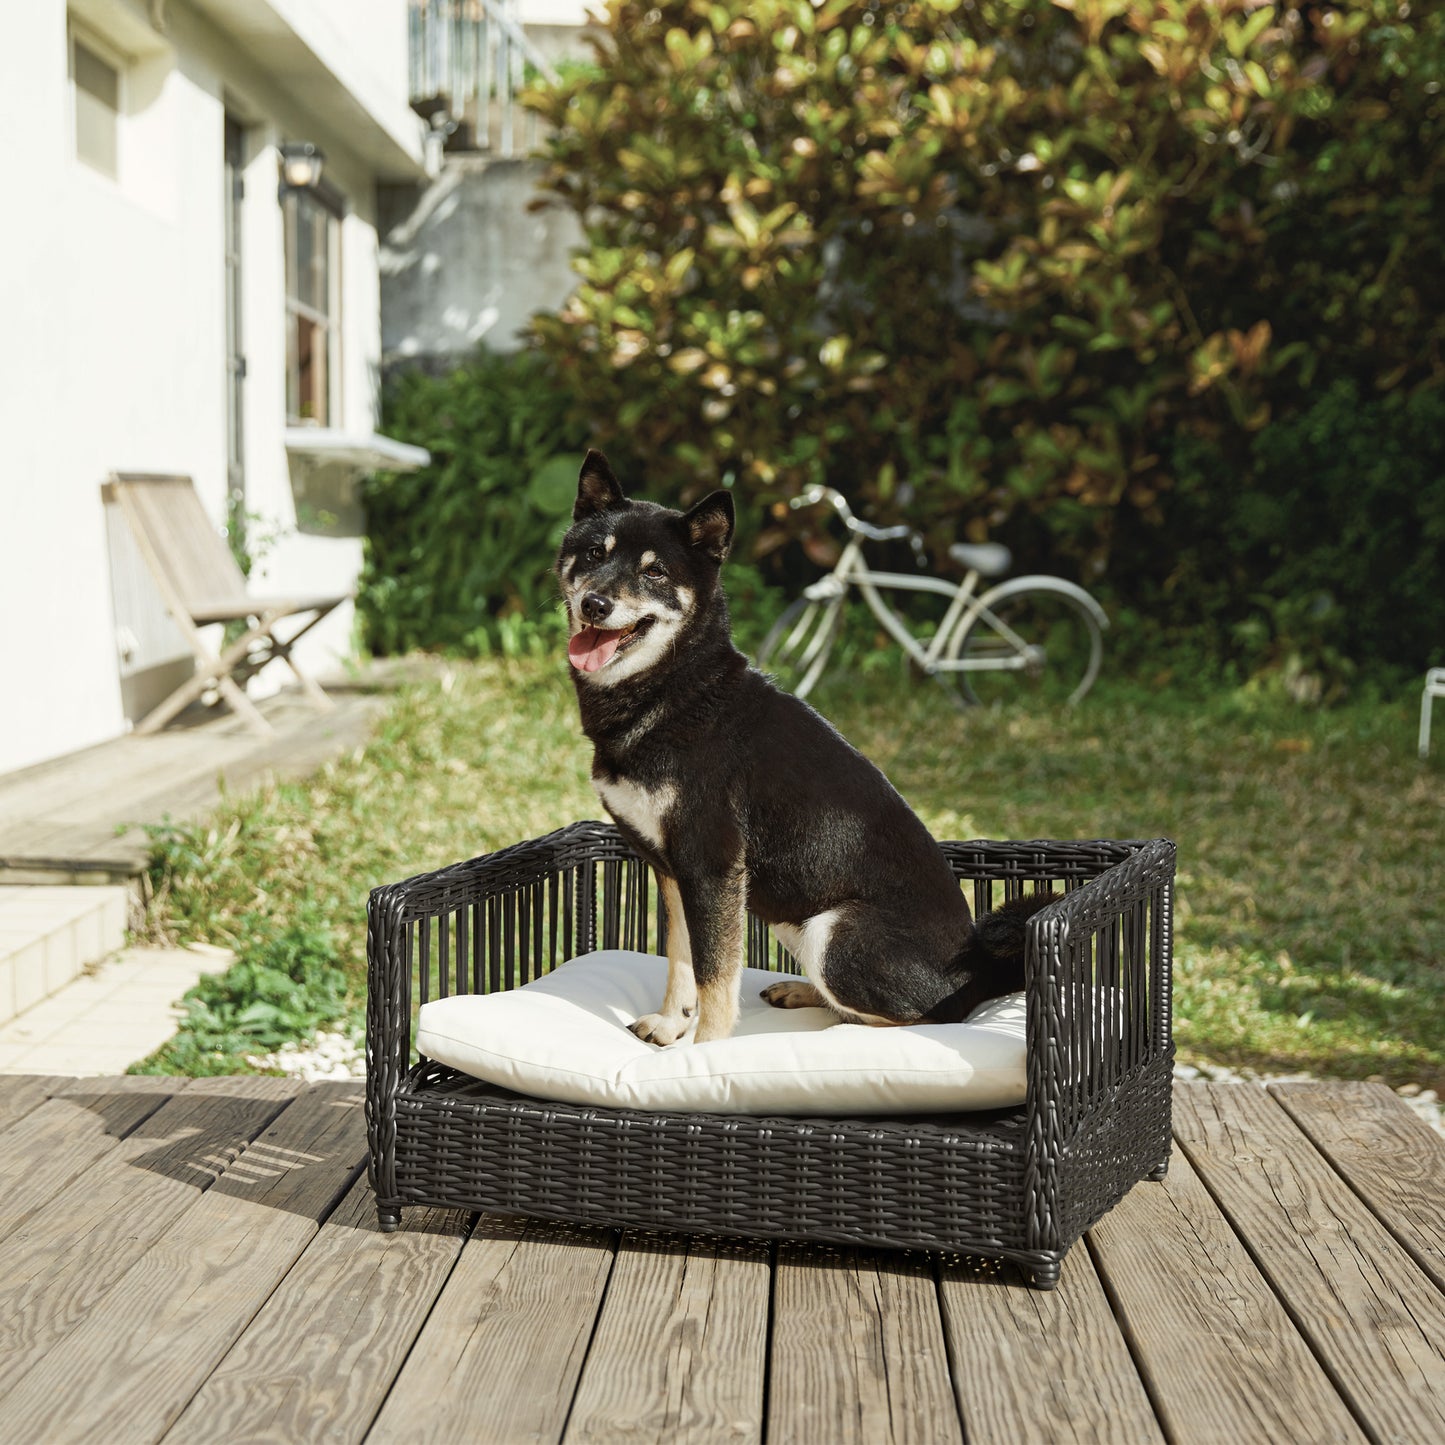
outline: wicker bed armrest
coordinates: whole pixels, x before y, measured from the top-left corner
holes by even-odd
[[[1030,919],[1026,963],[1030,1112],[1067,1135],[1093,1102],[1146,1069],[1170,1065],[1173,1053],[1171,1023],[1173,898],[1177,848],[1169,839],[1133,845],[1131,853]]]
[[[644,871],[611,824],[582,821],[537,839],[374,889],[368,899],[367,1110],[372,1142],[372,1180],[383,1195],[390,1193],[390,1182],[377,1176],[390,1170],[395,1133],[395,1101],[410,1065],[416,1006],[435,994],[505,988],[524,982],[576,954],[606,943],[610,934],[622,937],[610,904],[612,875],[626,868],[630,877]],[[598,877],[603,878],[603,907],[597,907]]]
[[[500,893],[536,884],[580,861],[599,861],[607,857],[626,858],[632,856],[612,824],[588,821],[571,824],[544,836],[375,889],[371,895],[371,913],[380,908],[397,910],[397,922],[412,922],[428,917],[437,918]]]
[[[613,826],[598,822],[581,822],[536,839],[372,890],[368,903],[368,1069],[405,1071],[408,1061],[416,991],[422,1004],[434,994],[509,988],[599,944],[599,932],[619,932],[596,906],[595,881],[589,872],[587,888],[577,887],[577,874],[636,862]]]

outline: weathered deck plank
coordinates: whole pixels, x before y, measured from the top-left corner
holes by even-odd
[[[767,1433],[770,1440],[822,1445],[879,1445],[883,1442],[961,1442],[962,1434],[950,1379],[932,1262],[927,1256],[809,1246],[780,1245],[775,1270]]]
[[[166,1436],[166,1445],[259,1442],[326,1441],[330,1445],[363,1440],[463,1246],[471,1217],[455,1209],[411,1211],[404,1231],[383,1235],[377,1227],[374,1196],[364,1176],[360,1178]]]
[[[1181,1146],[1166,1182],[1141,1184],[1071,1252],[1056,1293],[1029,1290],[1010,1268],[948,1258],[802,1246],[741,1245],[484,1217],[474,1225],[459,1211],[409,1210],[400,1233],[380,1235],[365,1179],[358,1088],[260,1079],[9,1081],[9,1129],[0,1126],[0,1180],[8,1181],[9,1234],[0,1238],[0,1439],[7,1445],[150,1441],[536,1441],[564,1445],[620,1440],[769,1442],[1098,1440],[1218,1442],[1445,1439],[1445,1306],[1437,1254],[1445,1232],[1440,1143],[1386,1091],[1349,1084],[1180,1088],[1175,1113]]]
[[[72,1082],[70,1076],[56,1075],[21,1075],[7,1081],[0,1093],[0,1135],[13,1124],[28,1116],[40,1104]]]
[[[1224,1220],[1189,1163],[1176,1152],[1165,1182],[1138,1186],[1089,1233],[1090,1248],[1158,1415],[1169,1437],[1196,1445],[1237,1445],[1241,1441],[1270,1441],[1272,1445],[1319,1445],[1365,1438],[1243,1245]]]
[[[291,1105],[128,1271],[61,1342],[24,1376],[0,1407],[0,1433],[9,1445],[63,1445],[68,1442],[155,1440],[167,1429],[254,1316],[362,1166],[365,1144],[358,1087],[350,1085],[314,1085]]]
[[[153,1246],[300,1088],[284,1079],[199,1079],[153,1114],[0,1245],[0,1405],[19,1379],[78,1325],[140,1256]]]
[[[614,1258],[614,1240],[611,1231],[483,1216],[478,1222],[368,1438],[375,1442],[413,1441],[423,1445],[560,1441]]]
[[[1384,1086],[1323,1081],[1272,1086],[1271,1091],[1302,1130],[1442,1290],[1445,1286],[1445,1138],[1430,1128]]]
[[[565,1445],[607,1445],[624,1437],[633,1445],[761,1441],[771,1262],[767,1245],[624,1233],[565,1433]]]
[[[940,1266],[940,1294],[956,1395],[970,1445],[1014,1445],[1023,1440],[1049,1441],[1053,1445],[1102,1441],[1163,1442],[1162,1432],[1086,1249],[1078,1245],[1065,1258],[1059,1289],[1045,1293],[1027,1286],[1015,1267],[972,1259],[945,1259]]]
[[[121,880],[143,872],[151,845],[138,824],[163,818],[189,822],[213,811],[227,786],[234,792],[272,780],[306,776],[327,762],[365,743],[388,704],[387,697],[342,687],[333,691],[334,710],[319,716],[302,697],[289,691],[260,701],[260,709],[276,729],[273,737],[257,737],[226,709],[192,725],[174,725],[146,737],[131,734],[0,778],[0,873],[11,879],[101,873]]]
[[[1277,1103],[1256,1086],[1213,1085],[1186,1092],[1176,1110],[1176,1135],[1230,1221],[1247,1239],[1252,1253],[1372,1437],[1391,1440],[1445,1440],[1445,1296],[1418,1270],[1410,1256],[1306,1140]]]
[[[0,1241],[7,1237],[31,1215],[115,1147],[117,1143],[186,1086],[187,1079],[134,1077],[76,1080],[7,1129],[0,1152]]]

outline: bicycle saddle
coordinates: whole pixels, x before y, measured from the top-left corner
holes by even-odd
[[[1012,562],[1011,552],[1005,545],[997,543],[971,544],[956,543],[949,547],[949,556],[965,567],[976,570],[982,576],[991,577],[1000,575],[1008,571]]]

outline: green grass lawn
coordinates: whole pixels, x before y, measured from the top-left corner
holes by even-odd
[[[1417,694],[1312,712],[1238,693],[1185,700],[1166,684],[1103,682],[1075,713],[957,711],[936,687],[881,667],[865,678],[831,677],[813,701],[889,775],[939,838],[1174,838],[1179,846],[1176,1036],[1184,1060],[1445,1086],[1445,768],[1414,758]],[[196,1024],[144,1066],[165,1071],[233,1071],[243,1055],[344,1012],[359,1021],[364,997],[364,904],[369,887],[529,838],[600,811],[587,779],[590,751],[578,729],[572,689],[561,660],[493,661],[456,665],[442,682],[406,689],[370,745],[301,783],[229,800],[209,826],[158,835],[154,935],[238,946],[248,975],[197,999]]]

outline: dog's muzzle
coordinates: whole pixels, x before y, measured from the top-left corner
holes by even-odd
[[[569,639],[568,654],[572,666],[580,672],[593,673],[608,665],[618,654],[634,644],[652,627],[655,618],[645,617],[627,628],[607,629],[590,624],[584,626]]]

